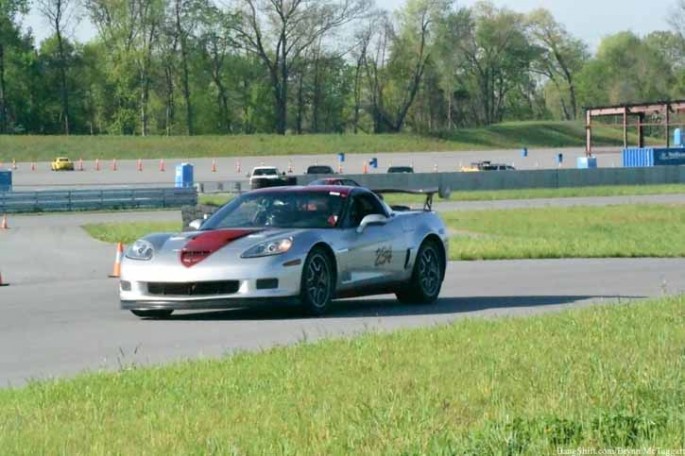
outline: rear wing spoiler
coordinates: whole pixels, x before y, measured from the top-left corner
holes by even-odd
[[[370,190],[379,195],[395,193],[412,194],[422,194],[426,195],[426,198],[423,209],[426,211],[432,211],[433,198],[435,194],[439,195],[441,199],[445,199],[449,198],[451,191],[450,187],[442,185],[438,187],[420,188],[409,189],[395,188],[373,188]]]

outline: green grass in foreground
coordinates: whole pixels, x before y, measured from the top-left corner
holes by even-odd
[[[178,363],[166,367],[140,368],[132,364],[114,373],[85,374],[70,380],[34,383],[17,390],[0,390],[0,444],[3,454],[253,454],[257,455],[402,454],[543,455],[578,448],[646,448],[677,449],[685,447],[685,296],[636,303],[598,306],[549,315],[491,320],[462,320],[447,326],[393,332],[388,334],[370,333],[358,337],[275,348],[253,354],[243,353],[215,361],[206,360]]]
[[[685,224],[685,205],[640,204],[599,207],[558,207],[488,211],[467,211],[443,213],[443,218],[452,233],[456,233],[451,239],[449,258],[467,260],[480,259],[570,258],[613,257],[685,257],[685,239],[683,228]]]
[[[542,208],[480,211],[457,211],[440,213],[452,234],[449,255],[451,260],[546,258],[633,257],[685,257],[685,237],[682,230],[685,225],[685,205],[640,204],[599,207]],[[84,226],[91,236],[109,243],[122,242],[128,245],[146,233],[176,231],[181,229],[180,222],[88,224]]]
[[[294,135],[281,136],[277,135],[183,136],[166,137],[160,136],[135,137],[131,136],[26,136],[0,135],[0,161],[50,161],[59,155],[66,155],[75,160],[81,157],[85,160],[104,159],[143,159],[241,156],[267,156],[271,155],[361,153],[448,151],[501,148],[511,149],[545,147],[580,147],[585,145],[585,129],[581,122],[534,121],[505,123],[482,128],[462,129],[444,138],[406,134],[368,135],[364,134]],[[623,138],[621,129],[597,126],[593,131],[593,144],[597,146],[622,146]],[[635,136],[631,135],[631,143],[635,143]]]

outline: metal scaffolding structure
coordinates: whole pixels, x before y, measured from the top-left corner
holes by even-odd
[[[628,146],[628,137],[629,117],[637,117],[637,121],[636,125],[638,134],[638,147],[644,147],[644,132],[643,128],[646,126],[658,126],[665,127],[665,131],[666,147],[670,147],[670,128],[673,124],[671,122],[671,114],[678,114],[685,111],[685,100],[676,100],[672,101],[664,101],[606,106],[585,108],[586,118],[586,155],[591,155],[592,151],[592,120],[594,117],[609,116],[622,116],[623,122],[623,132],[624,148]],[[661,120],[657,122],[646,123],[645,118],[649,115],[657,115]]]

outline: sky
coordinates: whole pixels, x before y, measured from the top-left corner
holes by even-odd
[[[543,7],[549,10],[558,22],[564,25],[572,35],[586,42],[594,52],[603,37],[622,31],[630,30],[640,36],[644,36],[653,31],[670,29],[666,19],[677,0],[516,0],[489,0],[498,7],[506,7],[512,10],[523,13]],[[31,26],[39,43],[46,36],[46,23],[33,11],[24,22],[25,26]],[[84,42],[94,35],[94,29],[88,25],[81,25],[76,32],[76,39]],[[375,0],[378,6],[388,10],[400,8],[407,0]],[[477,0],[457,0],[457,6],[469,7],[473,5]]]

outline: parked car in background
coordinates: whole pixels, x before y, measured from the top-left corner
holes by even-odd
[[[74,163],[67,157],[57,157],[51,164],[51,171],[74,171]]]
[[[387,173],[414,173],[413,167],[409,166],[390,166],[387,171]]]
[[[516,168],[508,164],[494,163],[490,161],[480,161],[478,162],[474,162],[467,166],[462,167],[459,171],[466,172],[488,171],[511,170],[515,170]]]
[[[287,185],[294,185],[297,180],[293,177],[287,177],[285,172],[280,172],[278,168],[273,166],[259,166],[253,168],[250,174],[248,174],[250,186],[253,189],[268,187]]]
[[[334,170],[331,166],[325,165],[312,165],[307,168],[305,174],[336,174]]]

